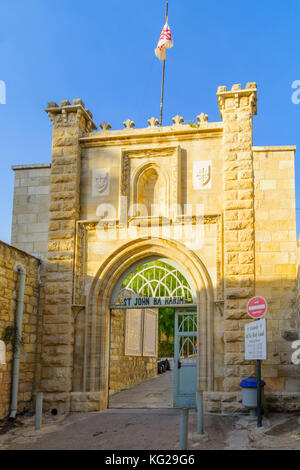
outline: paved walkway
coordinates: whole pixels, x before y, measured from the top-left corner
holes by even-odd
[[[179,450],[179,410],[173,409],[111,409],[102,412],[92,413],[70,413],[64,416],[43,416],[43,428],[39,431],[34,431],[34,417],[19,418],[15,427],[7,433],[0,436],[0,450],[130,450]],[[199,436],[196,431],[196,412],[190,411],[188,450],[244,450],[271,449],[300,450],[300,425],[299,416],[293,415],[274,414],[264,421],[262,428],[256,428],[256,422],[245,417],[237,416],[205,415],[204,420],[205,435]]]
[[[172,369],[156,376],[155,377],[126,390],[124,390],[113,395],[109,400],[109,408],[137,409],[162,408],[173,408],[173,382],[174,374]]]
[[[8,430],[0,426],[0,449],[5,450],[112,450],[179,450],[179,433],[180,411],[172,407],[173,371],[168,371],[163,374],[113,396],[110,401],[111,408],[102,412],[88,413],[71,413],[64,415],[53,416],[47,414],[43,415],[43,423],[41,431],[34,430],[34,416],[19,416],[12,427]],[[250,449],[300,449],[300,415],[273,414],[263,419],[263,428],[256,428],[256,421],[243,416],[204,415],[204,429],[205,433],[202,437],[197,434],[197,418],[195,410],[189,413],[189,433],[188,446],[189,450]]]

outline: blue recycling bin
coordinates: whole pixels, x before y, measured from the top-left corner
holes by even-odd
[[[251,377],[244,379],[239,383],[242,388],[242,402],[244,406],[250,410],[250,416],[256,416],[257,402],[257,381],[256,377]],[[261,387],[262,405],[264,400],[264,388],[265,384],[264,380],[261,380]]]

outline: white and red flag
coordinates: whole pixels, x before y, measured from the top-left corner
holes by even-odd
[[[173,42],[171,32],[168,23],[166,22],[161,33],[157,46],[155,50],[155,55],[161,60],[166,60],[166,48],[170,48],[173,47]]]

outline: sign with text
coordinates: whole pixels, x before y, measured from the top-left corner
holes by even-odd
[[[157,307],[168,306],[181,305],[185,305],[189,303],[192,303],[192,299],[186,300],[184,296],[179,297],[146,297],[124,298],[123,301],[122,306],[134,308],[141,307]]]
[[[255,319],[262,318],[265,314],[267,312],[268,306],[267,302],[264,298],[260,296],[257,296],[250,299],[247,306],[247,311],[248,315]]]
[[[258,321],[246,324],[245,327],[245,360],[267,360],[266,331],[266,321],[267,320],[263,319]]]

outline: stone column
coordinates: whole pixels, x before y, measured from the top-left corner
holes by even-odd
[[[80,137],[96,128],[92,120],[92,114],[85,107],[84,103],[79,99],[75,99],[72,105],[66,100],[62,101],[59,106],[55,103],[48,103],[46,111],[53,125],[50,194],[49,224],[48,237],[48,251],[46,271],[42,361],[41,387],[44,392],[44,399],[45,409],[57,408],[60,412],[69,410],[70,396],[72,388],[73,354],[73,316],[71,307],[73,302],[73,278],[76,222],[80,217],[80,185],[81,149],[79,141]]]
[[[243,90],[240,85],[233,85],[230,92],[223,86],[218,88],[217,94],[221,115],[224,123],[223,146],[224,166],[223,170],[224,180],[224,303],[224,353],[225,357],[224,380],[223,388],[225,392],[239,391],[240,378],[252,373],[252,366],[244,362],[244,325],[248,317],[246,308],[248,300],[254,295],[255,275],[254,242],[254,191],[253,168],[252,139],[252,125],[253,117],[256,113],[257,93],[256,83],[248,83]]]

